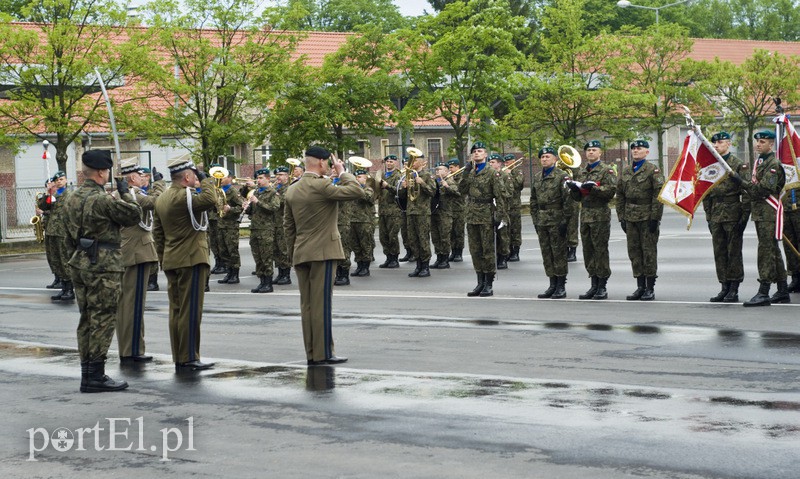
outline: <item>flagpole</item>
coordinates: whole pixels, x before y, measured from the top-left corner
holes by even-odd
[[[695,124],[690,111],[684,104],[683,106],[684,112],[684,116],[686,119],[687,126],[696,134],[701,141],[728,173],[734,174],[732,169],[703,134],[699,126]]]

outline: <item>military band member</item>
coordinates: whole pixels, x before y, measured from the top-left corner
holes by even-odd
[[[567,259],[564,253],[566,246],[567,225],[572,214],[573,201],[569,196],[569,192],[564,183],[565,173],[556,166],[557,158],[557,152],[553,147],[545,146],[539,150],[538,154],[542,168],[541,174],[532,176],[530,206],[531,216],[538,236],[545,272],[550,281],[549,287],[537,298],[561,299],[566,297],[565,285],[568,271]]]
[[[777,203],[785,184],[785,173],[774,153],[775,132],[765,130],[754,134],[757,157],[751,173],[751,178],[749,182],[735,174],[731,176],[734,181],[739,181],[751,199],[751,213],[756,229],[758,241],[757,258],[759,289],[756,295],[743,304],[747,306],[765,306],[775,303],[789,303],[790,299],[786,277],[786,271],[776,237]],[[770,299],[769,292],[772,283],[778,283],[777,291]]]
[[[397,186],[401,179],[401,175],[397,169],[398,164],[397,155],[387,155],[384,159],[384,166],[385,170],[380,182],[380,189],[378,197],[379,227],[379,240],[382,246],[386,259],[378,268],[399,268],[399,259],[400,243],[398,238],[403,214],[396,200]]]
[[[300,295],[302,327],[308,366],[338,364],[348,360],[335,355],[332,334],[332,291],[333,267],[344,255],[338,235],[336,222],[338,205],[349,203],[363,196],[364,192],[353,176],[345,171],[343,163],[321,147],[314,146],[307,148],[305,157],[306,171],[302,180],[287,190],[284,224],[291,257],[297,276]],[[328,169],[329,158],[341,180],[338,186],[333,186],[329,180],[323,176]]]
[[[337,224],[344,257],[338,261],[336,273],[334,281],[334,285],[339,286],[345,286],[350,285],[349,275],[350,275],[349,269],[351,265],[352,241],[352,236],[350,231],[353,201],[341,201],[338,208]],[[331,181],[334,186],[339,185],[339,173],[335,169],[331,171]]]
[[[423,156],[415,157],[410,167],[413,171],[413,185],[408,185],[405,176],[401,181],[401,194],[405,194],[407,199],[407,206],[406,213],[409,243],[412,249],[412,253],[416,260],[416,268],[407,276],[412,277],[430,277],[430,269],[431,247],[430,241],[431,217],[431,202],[436,190],[435,182],[426,168],[428,160]],[[409,194],[409,190],[416,192],[415,196]]]
[[[57,271],[57,275],[63,280],[60,292],[50,298],[54,301],[69,302],[75,301],[75,295],[68,265],[71,255],[65,243],[68,233],[66,229],[64,206],[70,194],[67,188],[67,181],[66,174],[62,171],[57,171],[53,177],[53,181],[49,184],[47,194],[40,200],[39,208],[48,213],[49,216],[45,233],[54,257],[53,264]]]
[[[503,158],[505,164],[504,168],[508,175],[510,180],[510,185],[511,201],[508,208],[510,221],[509,228],[510,253],[508,259],[509,262],[516,262],[520,260],[519,254],[522,243],[521,206],[521,193],[524,187],[524,177],[522,169],[519,165],[513,167],[513,163],[517,160],[514,154],[507,154]]]
[[[357,269],[352,275],[358,277],[370,276],[369,268],[371,264],[374,245],[374,191],[368,183],[368,172],[364,169],[357,169],[355,173],[357,181],[362,189],[363,196],[352,202],[351,213],[351,238],[354,257],[357,264]]]
[[[417,261],[417,259],[414,255],[410,236],[408,232],[408,206],[406,200],[405,204],[405,209],[402,209],[400,225],[401,240],[405,250],[405,255],[397,260],[400,262],[406,262]],[[402,162],[406,165],[401,172],[401,182],[405,174],[405,170],[412,167],[409,163],[409,158],[405,157]],[[398,197],[398,201],[404,201],[406,196],[402,196],[402,200],[400,198],[401,189],[397,189]]]
[[[451,253],[448,259],[451,262],[463,262],[463,250],[465,242],[465,214],[466,198],[462,195],[454,198],[451,204],[452,226],[450,235],[451,241]],[[457,158],[448,160],[447,165],[449,172],[454,175],[447,181],[459,185],[461,178],[460,174],[455,174],[460,168],[460,164]]]
[[[510,239],[508,226],[510,222],[509,209],[512,199],[512,186],[510,176],[503,169],[504,164],[502,158],[499,154],[491,154],[489,157],[489,165],[501,179],[503,186],[503,209],[497,208],[497,217],[501,222],[496,229],[497,269],[507,269],[507,259],[510,253]]]
[[[449,260],[451,249],[452,213],[455,200],[461,196],[458,187],[457,181],[452,178],[447,178],[449,170],[444,162],[437,163],[435,180],[438,194],[438,203],[431,216],[431,236],[437,258],[432,267],[438,269],[450,269]]]
[[[209,274],[228,274],[228,268],[221,259],[220,253],[219,238],[220,233],[218,228],[219,218],[219,214],[209,214],[209,224],[207,233],[210,250],[214,258],[214,265]],[[221,164],[217,163],[212,163],[209,168],[221,167]]]
[[[568,225],[566,243],[567,248],[566,251],[567,262],[577,262],[577,248],[579,244],[579,220],[580,216],[579,212],[580,206],[580,202],[572,205],[572,209],[575,213],[570,218]],[[579,168],[570,168],[573,178],[578,172]]]
[[[268,293],[273,292],[273,267],[274,243],[277,239],[276,232],[278,228],[283,229],[282,220],[276,214],[280,207],[280,200],[275,190],[270,183],[270,169],[262,168],[255,172],[257,185],[255,189],[248,193],[248,198],[246,202],[246,210],[250,216],[251,223],[250,228],[251,234],[249,242],[256,266],[256,274],[260,281],[259,285],[251,290],[252,293]]]
[[[55,246],[52,240],[49,240],[47,233],[50,214],[50,210],[42,210],[45,205],[47,198],[50,194],[50,186],[53,182],[53,177],[45,179],[45,184],[46,194],[37,195],[36,199],[35,214],[40,216],[41,226],[42,230],[45,234],[44,239],[44,245],[46,257],[49,269],[54,276],[54,281],[44,287],[48,289],[63,289],[63,280],[58,275],[59,267],[55,264],[56,258]]]
[[[609,203],[615,196],[617,185],[617,175],[612,167],[602,162],[602,143],[598,140],[591,140],[584,145],[585,165],[575,176],[576,182],[567,182],[573,200],[580,203],[580,231],[585,267],[591,280],[591,287],[578,299],[607,299],[607,281],[611,274],[609,252],[611,213]]]
[[[750,200],[740,182],[728,177],[721,181],[707,193],[703,200],[703,206],[712,240],[717,280],[721,283],[721,291],[715,296],[710,298],[710,302],[739,302],[738,295],[739,284],[743,281],[744,275],[742,252],[743,242],[743,233],[747,224],[751,208]],[[750,182],[750,173],[748,165],[730,152],[731,135],[725,131],[714,134],[711,138],[714,148],[733,170],[746,182]]]
[[[280,166],[275,169],[275,181],[274,186],[279,202],[279,207],[275,214],[275,226],[274,257],[275,265],[278,270],[278,274],[274,279],[274,285],[287,285],[292,284],[291,279],[291,264],[289,257],[288,246],[286,242],[284,230],[282,226],[284,211],[285,196],[287,189],[290,185],[289,170],[287,166]],[[299,167],[302,173],[302,167]]]
[[[239,251],[239,239],[240,219],[243,209],[243,200],[237,188],[232,184],[233,172],[229,172],[228,176],[222,179],[221,188],[225,195],[224,215],[219,218],[218,225],[218,245],[221,259],[227,268],[226,276],[217,282],[221,284],[240,284],[239,273],[241,261]]]
[[[796,250],[800,244],[800,204],[800,188],[792,188],[784,192],[783,204],[784,206],[784,233],[789,243],[784,242],[784,253],[786,258],[787,274],[791,275],[792,279],[788,286],[788,292],[800,292],[800,260],[792,247],[793,245]]]
[[[169,327],[172,356],[177,372],[210,369],[215,363],[203,363],[200,359],[200,328],[202,320],[204,297],[204,285],[209,274],[209,251],[207,235],[208,217],[218,214],[212,211],[216,205],[215,180],[196,170],[188,155],[168,161],[172,183],[170,187],[156,200],[153,233],[159,258],[168,281],[169,315]],[[201,187],[199,195],[194,193],[198,183]]]
[[[113,164],[109,150],[87,150],[82,155],[82,172],[85,179],[82,185],[67,198],[64,207],[64,223],[67,234],[66,243],[70,256],[69,265],[80,312],[77,335],[82,374],[80,391],[89,393],[123,390],[129,385],[124,381],[116,381],[105,375],[105,364],[109,347],[114,333],[121,290],[120,285],[123,273],[120,228],[137,225],[141,218],[142,210],[134,201],[125,180],[117,180],[117,190],[122,201],[104,192],[104,185],[108,182]]]
[[[626,233],[628,254],[632,267],[633,275],[637,280],[637,288],[631,295],[626,296],[626,300],[655,300],[654,286],[657,275],[657,247],[660,221],[663,214],[663,205],[657,199],[664,182],[664,177],[659,168],[646,160],[649,150],[649,143],[645,140],[635,140],[631,145],[632,164],[630,168],[625,168],[618,182],[616,197],[616,211],[622,230]]]
[[[291,172],[291,177],[289,183],[289,185],[293,184],[301,179],[305,171],[305,166],[301,162],[301,164],[293,166]]]
[[[496,272],[495,221],[496,209],[503,209],[504,187],[500,179],[491,168],[487,168],[487,156],[486,143],[477,140],[471,147],[470,152],[471,160],[466,166],[459,182],[459,190],[462,196],[467,196],[466,222],[470,253],[472,257],[473,266],[477,275],[477,286],[466,295],[486,297],[493,295],[493,283]]]

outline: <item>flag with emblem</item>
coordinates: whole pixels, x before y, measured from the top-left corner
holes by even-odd
[[[787,114],[782,114],[775,119],[776,125],[776,138],[782,139],[777,144],[776,156],[780,161],[785,172],[786,180],[785,189],[791,189],[800,187],[800,178],[798,175],[798,155],[800,155],[800,138]],[[783,134],[780,130],[783,129]]]
[[[723,161],[702,134],[698,126],[694,130],[690,130],[685,139],[680,158],[675,164],[659,195],[659,201],[677,210],[688,217],[690,226],[695,212],[705,195],[724,178],[728,171]]]

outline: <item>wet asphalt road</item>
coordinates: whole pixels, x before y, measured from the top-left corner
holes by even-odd
[[[128,391],[112,394],[78,394],[79,370],[74,338],[78,315],[76,305],[51,305],[47,265],[41,256],[7,258],[0,263],[0,395],[3,405],[0,462],[1,477],[376,477],[703,478],[798,478],[800,471],[800,295],[793,295],[794,304],[752,309],[706,301],[717,292],[709,235],[701,216],[687,233],[683,217],[667,212],[659,245],[660,264],[655,303],[630,302],[623,300],[634,288],[621,231],[612,232],[612,271],[609,301],[539,300],[534,296],[546,287],[535,235],[526,220],[522,260],[497,278],[494,298],[466,298],[475,280],[468,261],[424,279],[407,279],[410,264],[389,272],[372,267],[372,276],[335,290],[334,327],[337,353],[351,358],[340,368],[306,368],[299,322],[299,299],[294,284],[263,296],[248,293],[258,280],[245,274],[241,285],[213,285],[206,299],[202,344],[204,359],[217,361],[217,368],[200,374],[176,375],[172,366],[167,331],[166,280],[160,276],[161,292],[150,293],[146,313],[147,349],[157,360],[140,368],[119,366],[114,342],[107,372],[132,384]],[[751,225],[745,237],[746,279],[739,293],[743,300],[755,294],[755,234]],[[572,265],[567,290],[572,299],[589,287],[581,261]],[[253,268],[246,242],[241,242],[244,274]]]

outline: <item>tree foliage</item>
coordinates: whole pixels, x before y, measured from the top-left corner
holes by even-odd
[[[386,33],[403,27],[406,23],[397,6],[390,0],[288,0],[285,10],[293,13],[279,18],[276,25],[280,28],[305,31],[310,30],[338,32],[350,32],[358,30],[364,26],[375,27]]]

